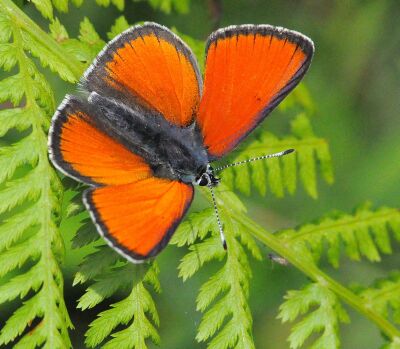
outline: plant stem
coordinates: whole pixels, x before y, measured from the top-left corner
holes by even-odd
[[[234,217],[244,225],[254,237],[286,259],[293,265],[313,280],[327,287],[344,301],[377,325],[381,331],[395,343],[400,342],[400,332],[396,327],[383,317],[367,306],[362,299],[345,287],[327,275],[314,264],[310,263],[308,259],[292,250],[276,237],[272,234],[267,232],[244,214],[235,212]]]
[[[9,15],[15,24],[19,27],[30,33],[35,40],[48,50],[61,62],[69,69],[77,81],[79,80],[86,66],[63,49],[50,35],[45,32],[33,21],[11,0],[0,0],[0,11],[5,12]]]

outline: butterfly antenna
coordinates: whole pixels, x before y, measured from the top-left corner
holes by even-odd
[[[214,192],[213,186],[210,184],[207,186],[210,188],[213,204],[215,213],[217,220],[218,225],[221,239],[224,250],[227,250],[227,245],[226,241],[225,236],[221,222],[217,205]]]
[[[222,166],[214,169],[214,171],[220,171],[224,169],[236,166],[245,164],[251,162],[255,161],[262,160],[275,157],[280,157],[291,153],[295,151],[294,149],[290,149],[276,153],[262,156],[256,157],[241,161],[232,163],[227,165]]]

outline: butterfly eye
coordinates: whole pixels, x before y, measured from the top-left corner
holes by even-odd
[[[200,186],[205,186],[209,184],[209,179],[207,177],[203,176],[202,176],[199,183]]]
[[[202,175],[196,179],[196,184],[200,186],[207,186],[209,184],[209,180],[208,176],[205,176],[204,174]]]

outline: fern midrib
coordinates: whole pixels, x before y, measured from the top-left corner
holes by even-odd
[[[52,286],[55,282],[53,272],[53,267],[59,268],[58,267],[57,263],[52,263],[55,259],[52,249],[53,231],[49,228],[53,223],[51,217],[51,211],[52,207],[49,199],[52,194],[50,184],[51,179],[48,173],[49,168],[46,169],[47,155],[47,148],[45,150],[46,157],[43,159],[43,148],[41,151],[38,166],[43,167],[39,170],[43,171],[43,184],[40,198],[37,204],[43,207],[43,214],[40,231],[41,232],[38,238],[43,242],[42,247],[42,257],[39,262],[43,265],[43,270],[45,270],[44,289],[46,295],[52,302],[46,302],[47,313],[46,322],[47,328],[49,329],[46,343],[49,348],[56,348],[56,341],[54,335],[57,330],[57,326],[54,321],[53,312],[60,312],[57,307],[53,302],[60,298],[56,295]],[[37,124],[34,129],[37,132],[44,132],[38,129]]]
[[[144,312],[141,301],[140,301],[138,296],[140,293],[139,287],[141,286],[141,282],[137,282],[135,286],[134,284],[133,292],[131,293],[131,297],[133,297],[135,301],[136,305],[136,311],[133,316],[133,321],[131,325],[134,329],[135,325],[139,330],[137,333],[138,340],[142,340],[144,345],[145,344],[145,340],[141,334],[142,332],[143,334],[143,317],[145,317]]]
[[[247,321],[247,315],[244,308],[245,305],[240,304],[237,299],[232,299],[235,306],[236,311],[233,315],[233,320],[239,318],[239,323],[243,323],[243,321]],[[232,278],[231,285],[232,296],[231,297],[233,298],[233,294],[241,294],[242,297],[245,298],[244,291],[240,286],[239,282],[238,282],[237,278]],[[245,327],[244,326],[240,326],[240,328],[242,336],[239,336],[239,340],[237,341],[243,341],[243,343],[245,343],[244,338],[249,335]],[[239,263],[240,263],[238,260],[238,256],[235,256],[235,258],[234,262]],[[228,254],[228,260],[234,258],[234,256]],[[237,240],[236,243],[240,243]],[[234,236],[233,239],[235,239]],[[233,273],[232,276],[234,275]]]
[[[248,320],[243,306],[239,301],[243,298],[245,299],[244,291],[241,286],[239,281],[235,275],[234,270],[237,270],[237,268],[245,268],[240,264],[239,257],[236,252],[238,247],[233,247],[230,249],[231,253],[227,252],[226,266],[228,269],[230,276],[230,288],[228,297],[232,300],[229,303],[234,305],[234,311],[232,311],[232,317],[231,321],[235,321],[241,324],[240,329],[241,335],[238,340],[239,341],[243,340],[246,337],[247,333],[246,329],[243,325],[243,321]],[[234,244],[239,244],[237,238],[231,234],[226,235],[227,244],[228,248]],[[239,321],[236,320],[239,318]],[[236,297],[240,297],[239,299]]]
[[[392,216],[400,215],[394,208],[391,212],[380,213],[374,212],[372,218],[371,216],[366,218],[360,217],[353,218],[347,220],[343,219],[343,222],[326,225],[320,225],[313,229],[308,231],[297,232],[289,237],[280,238],[280,234],[277,234],[278,238],[279,238],[284,242],[291,243],[297,240],[303,240],[305,235],[310,235],[318,233],[322,231],[334,230],[334,229],[343,227],[347,227],[359,224],[365,224],[370,223],[367,225],[371,226],[374,225],[370,222],[384,218],[388,219]]]
[[[53,238],[51,229],[48,228],[53,224],[51,215],[52,206],[50,197],[53,195],[50,184],[52,179],[49,174],[51,169],[47,159],[47,142],[37,142],[38,161],[37,167],[42,179],[41,195],[35,205],[44,209],[37,211],[42,213],[39,232],[37,237],[41,242],[41,257],[38,263],[43,265],[44,274],[42,289],[38,292],[45,292],[47,298],[51,300],[50,302],[42,302],[44,309],[44,315],[42,324],[46,330],[46,345],[51,348],[56,348],[55,330],[57,332],[57,326],[54,322],[54,311],[61,313],[60,310],[56,308],[56,304],[51,302],[60,298],[55,294],[51,285],[55,282],[53,274],[53,268],[54,264],[50,262],[55,260],[52,250],[52,242]],[[39,140],[44,137],[42,126],[41,113],[40,108],[37,104],[32,88],[33,81],[27,68],[29,61],[24,51],[22,37],[19,29],[16,24],[12,21],[14,43],[17,48],[18,61],[20,72],[24,78],[25,93],[26,103],[25,108],[30,109],[33,116],[31,119],[32,123],[32,135],[34,139]],[[60,307],[63,303],[60,299]],[[60,316],[61,320],[64,317]]]

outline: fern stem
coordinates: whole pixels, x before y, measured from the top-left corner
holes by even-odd
[[[5,12],[11,17],[14,24],[31,34],[37,42],[38,42],[51,52],[61,62],[67,67],[74,76],[77,82],[79,80],[85,68],[84,64],[79,61],[69,54],[49,35],[45,32],[33,21],[11,0],[0,0],[0,7],[1,11]]]
[[[400,342],[400,332],[396,327],[383,317],[365,304],[363,300],[348,289],[327,275],[314,264],[310,263],[310,261],[300,254],[293,251],[272,234],[267,232],[248,217],[238,212],[234,212],[234,217],[244,225],[254,237],[286,259],[293,265],[313,280],[323,285],[331,290],[349,305],[362,314],[378,326],[381,331],[395,343]]]

